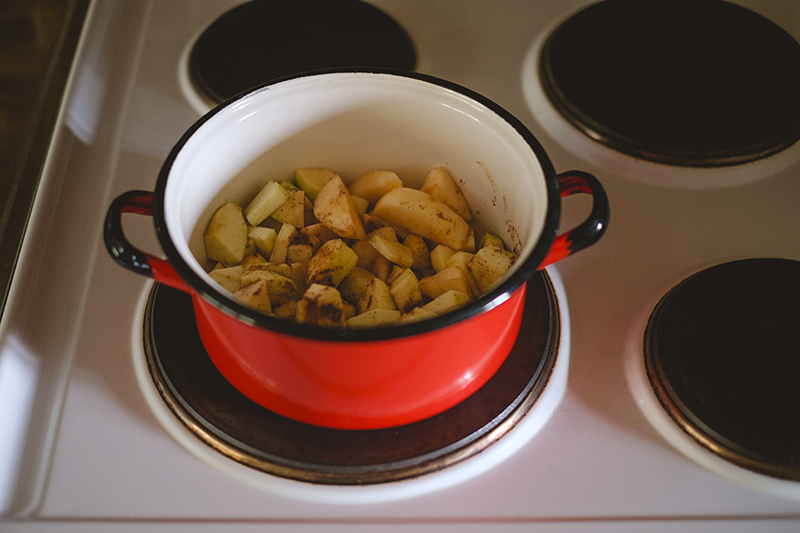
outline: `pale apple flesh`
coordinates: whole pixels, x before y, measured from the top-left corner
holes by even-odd
[[[334,170],[305,168],[295,170],[295,183],[269,180],[244,211],[234,203],[226,203],[215,212],[204,234],[207,258],[217,263],[208,276],[243,304],[264,314],[310,326],[357,329],[387,327],[423,321],[460,308],[497,285],[517,260],[517,255],[507,250],[502,239],[469,224],[472,215],[453,177],[443,168],[434,168],[427,176],[422,191],[406,187],[395,172],[375,171],[363,174],[348,186]]]

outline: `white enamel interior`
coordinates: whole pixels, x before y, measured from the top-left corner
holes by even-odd
[[[413,78],[377,73],[332,73],[297,78],[258,90],[223,109],[202,125],[183,146],[170,171],[164,198],[165,219],[169,235],[183,258],[201,277],[205,275],[204,266],[192,258],[205,258],[202,234],[213,211],[227,200],[245,206],[268,180],[290,180],[296,167],[328,167],[337,171],[347,183],[368,170],[378,169],[395,171],[407,186],[419,187],[431,167],[445,166],[460,185],[476,218],[487,229],[498,234],[524,258],[531,253],[543,229],[548,206],[544,172],[533,150],[510,124],[489,108],[455,91]]]

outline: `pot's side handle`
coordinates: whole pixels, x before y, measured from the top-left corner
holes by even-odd
[[[580,171],[568,171],[557,176],[561,199],[579,193],[590,194],[593,202],[591,212],[585,221],[573,229],[557,236],[539,268],[543,268],[593,244],[600,238],[606,229],[609,221],[610,215],[608,198],[601,184],[593,175]]]
[[[126,213],[153,216],[153,203],[154,193],[145,191],[129,191],[116,198],[112,203],[108,211],[104,226],[104,241],[109,252],[118,264],[134,272],[149,277],[177,289],[187,292],[191,292],[189,287],[168,262],[138,249],[131,244],[125,236],[122,227],[122,215]]]

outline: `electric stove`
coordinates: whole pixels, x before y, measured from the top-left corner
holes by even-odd
[[[0,527],[5,531],[197,531],[238,530],[335,531],[796,531],[800,528],[800,496],[796,330],[800,247],[800,98],[797,93],[800,1],[677,2],[573,1],[396,0],[305,2],[209,0],[92,2],[0,325]],[[544,146],[557,171],[580,170],[595,174],[608,193],[612,222],[598,243],[544,270],[534,279],[518,344],[492,386],[435,422],[368,435],[301,427],[254,408],[194,359],[203,357],[181,297],[117,266],[102,245],[102,222],[113,197],[131,189],[152,190],[161,165],[184,131],[215,104],[259,82],[325,66],[372,66],[418,70],[465,86],[497,102],[523,122]],[[159,253],[150,218],[125,217],[126,233],[140,248]],[[563,199],[562,231],[586,219],[590,200],[580,195]]]

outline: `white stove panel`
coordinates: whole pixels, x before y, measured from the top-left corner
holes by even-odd
[[[142,374],[140,336],[143,303],[151,283],[116,266],[102,245],[102,223],[112,198],[131,189],[152,190],[162,161],[183,132],[201,115],[181,87],[180,70],[187,45],[206,25],[238,2],[177,0],[95,2],[0,331],[0,527],[4,531],[181,531],[186,530],[393,531],[412,527],[432,531],[797,531],[800,527],[800,491],[797,483],[775,482],[689,453],[649,414],[654,400],[642,384],[635,354],[646,316],[663,293],[689,273],[734,258],[769,256],[800,260],[800,179],[800,146],[740,168],[695,172],[638,161],[601,147],[570,128],[537,94],[530,80],[532,59],[545,31],[590,1],[374,1],[408,30],[418,49],[420,71],[460,83],[495,100],[527,124],[550,154],[557,171],[580,169],[596,174],[608,193],[612,214],[610,227],[599,243],[550,268],[568,316],[559,369],[567,389],[546,399],[553,411],[540,429],[520,425],[508,437],[523,436],[494,445],[482,456],[438,475],[377,487],[318,487],[266,476],[217,455],[167,419],[168,413]],[[779,23],[797,38],[800,33],[800,2],[742,2]],[[146,250],[158,251],[150,218],[126,217],[125,226],[130,240]],[[564,228],[582,221],[588,207],[580,197],[564,201]],[[698,174],[708,175],[708,186],[688,187]]]

